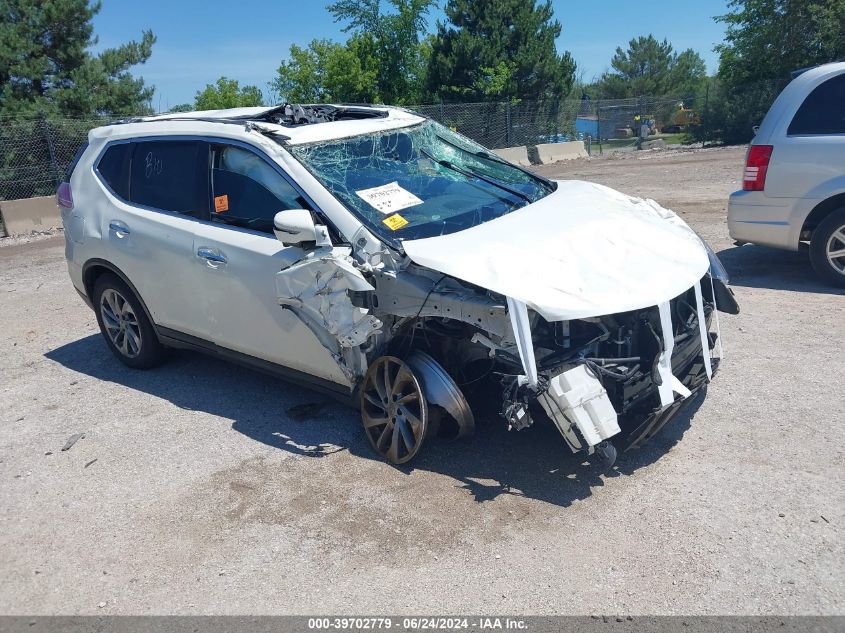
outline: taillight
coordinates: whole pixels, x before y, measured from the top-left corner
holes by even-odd
[[[66,182],[62,182],[57,189],[57,201],[59,206],[68,209],[72,209],[74,205],[72,193],[70,184]]]
[[[747,191],[764,191],[767,171],[773,149],[772,145],[752,145],[748,153],[743,179],[743,189]]]

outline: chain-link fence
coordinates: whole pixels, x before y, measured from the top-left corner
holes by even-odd
[[[636,99],[613,100],[576,99],[551,102],[531,102],[445,103],[411,106],[412,110],[438,121],[491,149],[575,140],[583,140],[591,154],[608,150],[633,149],[645,138],[661,136],[669,145],[690,140],[692,132],[700,125],[701,112],[706,108],[706,98],[692,99],[641,97]],[[110,120],[106,117],[83,119],[38,115],[28,117],[0,118],[0,200],[18,199],[54,193],[78,149],[86,139],[89,130]]]
[[[612,149],[634,148],[645,138],[660,137],[670,144],[691,141],[694,132],[701,123],[701,112],[706,106],[706,98],[640,97],[630,99],[608,100],[583,99],[548,102],[438,104],[414,106],[411,109],[438,121],[492,149],[515,146],[581,140],[585,141],[592,153]]]
[[[107,118],[83,119],[38,115],[29,117],[0,118],[0,200],[18,199],[53,194],[79,148],[86,139],[88,131],[108,120]]]

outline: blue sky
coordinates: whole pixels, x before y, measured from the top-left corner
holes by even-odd
[[[265,89],[292,43],[303,45],[315,38],[346,39],[326,10],[327,0],[249,0],[244,3],[213,0],[145,0],[141,3],[122,0],[103,0],[102,10],[94,20],[95,32],[99,37],[98,49],[137,39],[144,28],[151,28],[158,38],[149,61],[133,71],[157,88],[153,106],[159,111],[180,103],[192,102],[196,92],[222,75]],[[703,56],[711,73],[716,69],[717,57],[712,49],[723,38],[724,28],[711,18],[726,12],[727,0],[663,0],[586,2],[582,0],[553,0],[555,15],[564,28],[556,46],[572,53],[586,80],[607,69],[616,46],[623,45],[633,37],[653,33],[658,39],[666,38],[679,50],[693,48]],[[437,11],[432,14],[431,25],[443,14]]]

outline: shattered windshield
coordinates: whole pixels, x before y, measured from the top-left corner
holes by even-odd
[[[382,238],[395,245],[401,240],[423,238],[453,233],[499,217],[545,197],[553,190],[554,185],[498,158],[479,145],[432,121],[426,121],[416,126],[332,141],[290,146],[289,150],[310,169],[322,184]]]

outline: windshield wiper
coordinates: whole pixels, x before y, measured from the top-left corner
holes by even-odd
[[[467,177],[480,180],[496,187],[510,194],[520,198],[530,204],[534,202],[527,194],[488,177],[471,171],[458,166],[448,160],[436,158],[425,149],[421,148],[418,150],[425,156],[436,163],[454,171]]]
[[[473,151],[457,144],[442,136],[435,134],[436,137],[448,145],[457,149],[467,154],[509,167],[514,168],[532,178],[540,181],[554,192],[555,186],[553,182],[518,165],[511,163],[497,155],[484,151]]]

